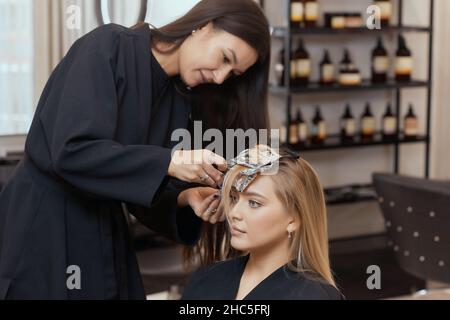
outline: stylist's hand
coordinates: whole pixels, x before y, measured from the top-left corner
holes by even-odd
[[[194,188],[188,189],[180,193],[178,197],[178,206],[181,207],[190,206],[198,217],[207,222],[214,224],[225,220],[225,215],[217,210],[221,199],[217,189],[210,188],[206,187],[198,187]]]
[[[213,187],[219,186],[223,181],[223,176],[222,172],[226,170],[227,166],[224,158],[206,149],[204,150],[191,150],[193,151],[180,150],[174,151],[168,171],[168,175],[183,181],[193,183],[197,183]]]

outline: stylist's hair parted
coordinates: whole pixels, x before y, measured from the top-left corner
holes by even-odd
[[[220,85],[216,84],[205,84],[194,87],[191,91],[193,99],[195,120],[203,120],[203,128],[217,128],[221,130],[230,129],[268,129],[267,98],[271,43],[269,24],[260,6],[254,0],[202,0],[186,14],[177,20],[160,28],[151,29],[153,44],[155,41],[175,44],[169,51],[175,51],[191,36],[194,30],[199,30],[212,22],[214,30],[224,31],[241,39],[257,52],[258,60],[242,75],[230,78]],[[180,85],[178,89],[186,91],[186,86]]]

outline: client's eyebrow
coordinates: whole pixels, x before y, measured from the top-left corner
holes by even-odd
[[[250,196],[255,196],[263,199],[268,200],[266,197],[259,193],[255,192],[244,192],[244,195],[247,196],[252,197]]]

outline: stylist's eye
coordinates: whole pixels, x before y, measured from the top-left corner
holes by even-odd
[[[231,78],[235,78],[239,76],[239,74],[235,72],[231,71],[227,76],[226,78],[227,80]],[[223,53],[223,62],[226,64],[231,64],[231,60],[227,57],[225,53]]]
[[[227,64],[228,64],[232,61],[224,54],[223,55],[223,62]]]
[[[262,206],[261,204],[253,200],[249,200],[249,202],[248,202],[250,207],[253,208],[258,208]]]

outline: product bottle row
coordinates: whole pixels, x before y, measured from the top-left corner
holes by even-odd
[[[384,45],[382,38],[378,37],[377,43],[371,54],[371,81],[374,83],[386,83],[389,78],[394,78],[397,82],[406,82],[411,81],[413,69],[413,57],[411,51],[407,46],[405,39],[402,35],[398,35],[398,46],[395,57],[390,57]],[[349,50],[345,48],[342,59],[337,67],[332,61],[328,50],[324,50],[323,58],[319,65],[320,75],[318,81],[322,86],[328,86],[338,83],[343,86],[359,86],[362,82],[362,78],[360,70],[354,63]],[[313,70],[311,57],[305,46],[303,39],[300,39],[296,50],[290,54],[290,84],[292,87],[299,86],[307,86],[311,81],[311,77]],[[287,69],[285,66],[285,49],[280,50],[275,68],[275,73],[277,85],[281,86],[285,86],[285,72]],[[394,75],[390,77],[389,72],[393,64],[394,66]]]
[[[319,24],[319,19],[322,9],[321,3],[316,0],[290,0],[290,26],[293,28],[315,28],[322,27]],[[322,12],[324,23],[323,27],[328,28],[338,29],[345,28],[356,28],[364,26],[363,14],[360,12]],[[376,0],[372,3],[377,10],[374,12],[379,21],[381,27],[385,27],[390,25],[393,17],[393,4],[391,0]]]
[[[367,103],[363,114],[358,118],[354,118],[351,106],[347,104],[343,113],[340,119],[340,131],[339,135],[342,144],[363,143],[368,143],[373,142],[376,138],[377,133],[381,133],[381,140],[388,142],[396,141],[400,137],[405,140],[415,140],[418,136],[418,119],[414,111],[414,107],[410,103],[407,114],[403,118],[403,123],[400,127],[401,132],[397,133],[397,117],[393,111],[390,104],[387,105],[386,110],[380,122],[380,127],[378,127],[377,120],[372,112],[370,103]],[[322,115],[320,106],[316,106],[314,116],[308,124],[305,120],[299,107],[297,110],[296,117],[292,117],[287,125],[283,125],[280,129],[280,135],[281,143],[296,146],[323,145],[328,137],[328,122]]]

